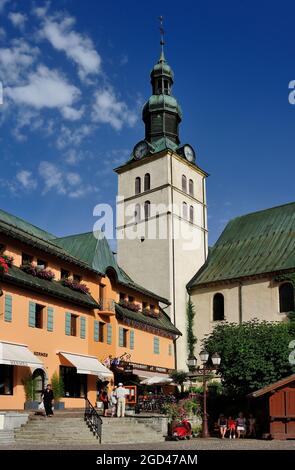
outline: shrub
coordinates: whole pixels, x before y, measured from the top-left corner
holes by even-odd
[[[22,383],[24,387],[26,399],[26,401],[34,401],[36,397],[36,385],[35,381],[32,376],[33,375],[29,375],[22,379]]]
[[[64,383],[62,377],[58,376],[58,375],[55,371],[51,378],[52,392],[53,390],[54,399],[55,401],[59,401],[63,396],[64,398]]]

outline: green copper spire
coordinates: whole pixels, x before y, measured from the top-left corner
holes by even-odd
[[[151,75],[152,95],[143,108],[142,118],[145,124],[145,140],[151,143],[155,143],[160,139],[166,137],[178,145],[180,143],[178,127],[181,120],[182,114],[181,109],[176,100],[171,93],[172,87],[174,80],[174,75],[173,71],[166,61],[164,54],[164,40],[163,17],[160,17],[160,23],[161,41],[160,39],[161,51],[160,58],[151,71]]]

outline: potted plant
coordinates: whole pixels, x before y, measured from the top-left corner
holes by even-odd
[[[60,401],[63,396],[64,398],[64,383],[62,378],[55,372],[52,376],[51,381],[52,389],[54,397],[54,406],[55,410],[60,410],[64,409],[65,405],[65,403],[61,401]]]
[[[29,375],[22,379],[22,383],[24,387],[26,400],[24,404],[24,409],[27,410],[38,410],[38,407],[39,403],[37,399],[36,401],[36,385],[35,381],[32,376],[33,375]]]

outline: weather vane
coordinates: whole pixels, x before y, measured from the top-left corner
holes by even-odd
[[[164,19],[163,16],[159,16],[160,26],[160,36],[161,54],[161,60],[164,60],[164,44],[165,44],[164,40],[164,36],[163,19]]]

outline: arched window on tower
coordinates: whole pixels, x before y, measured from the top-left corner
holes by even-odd
[[[144,177],[144,191],[150,190],[150,174],[148,173],[146,173]]]
[[[289,282],[288,282],[281,284],[279,288],[279,296],[280,312],[283,313],[294,311],[294,289],[293,285]]]
[[[185,175],[182,175],[182,191],[187,192],[187,179]]]
[[[218,293],[214,295],[213,302],[213,321],[220,321],[224,320],[224,298],[223,294],[219,293]]]
[[[184,202],[182,204],[182,215],[184,219],[187,219],[188,217],[188,211],[187,204],[188,203]]]
[[[194,196],[194,184],[192,179],[190,179],[189,182],[189,194],[190,196]]]
[[[193,223],[194,221],[194,208],[191,204],[190,208],[189,213],[190,222]]]
[[[140,177],[136,177],[135,180],[135,194],[140,194],[141,192],[141,179]]]
[[[150,217],[150,201],[145,201],[144,206],[144,212],[145,220],[148,220]]]
[[[141,215],[141,209],[140,204],[136,204],[135,207],[135,211],[134,216],[136,224],[137,223],[140,221]]]

